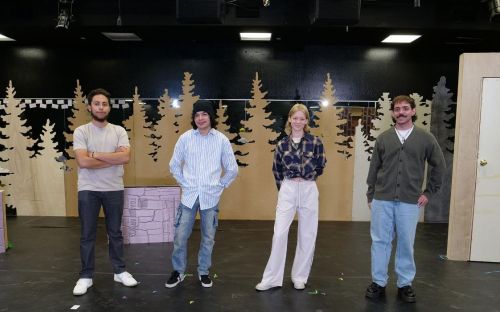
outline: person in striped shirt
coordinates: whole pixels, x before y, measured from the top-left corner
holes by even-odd
[[[298,215],[298,235],[296,251],[292,269],[291,277],[295,290],[305,290],[313,260],[318,223],[319,192],[315,181],[323,172],[326,162],[324,148],[320,138],[309,133],[309,113],[307,107],[302,104],[295,104],[290,110],[287,124],[290,134],[278,142],[274,156],[273,171],[279,191],[271,253],[260,283],[255,287],[258,292],[282,286],[284,271],[289,228],[297,211]]]
[[[226,136],[215,129],[217,124],[212,104],[204,102],[198,102],[193,106],[192,119],[193,129],[187,131],[180,136],[175,146],[173,155],[169,163],[170,171],[182,189],[181,202],[176,213],[174,243],[172,258],[173,271],[165,286],[171,289],[184,280],[187,263],[187,243],[191,234],[197,212],[200,212],[201,241],[198,256],[198,276],[203,287],[212,287],[212,281],[209,276],[209,271],[211,264],[211,257],[218,220],[219,200],[224,189],[228,187],[237,176],[238,168],[231,144]]]

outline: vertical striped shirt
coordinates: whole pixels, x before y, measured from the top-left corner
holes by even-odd
[[[192,208],[198,196],[201,210],[212,208],[218,204],[223,189],[228,187],[236,177],[238,172],[238,168],[231,144],[226,136],[220,132],[212,128],[207,135],[203,135],[197,130],[188,130],[180,136],[175,146],[173,156],[169,163],[170,171],[182,189],[182,195],[181,200],[182,204]]]

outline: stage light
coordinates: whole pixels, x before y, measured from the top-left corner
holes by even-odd
[[[73,1],[75,0],[59,0],[58,5],[58,13],[57,22],[55,28],[58,29],[68,29],[72,18],[73,17],[72,13],[72,9]]]

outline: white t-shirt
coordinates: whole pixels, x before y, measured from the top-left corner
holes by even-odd
[[[130,146],[126,130],[122,127],[108,123],[105,127],[100,128],[91,123],[80,126],[74,131],[73,138],[73,150],[83,149],[92,152],[114,152],[120,147],[128,147]],[[86,190],[93,191],[116,191],[124,189],[123,178],[124,169],[122,165],[115,165],[110,167],[97,169],[81,168],[78,169],[78,191],[82,191]]]

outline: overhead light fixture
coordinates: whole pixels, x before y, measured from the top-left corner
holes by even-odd
[[[240,34],[240,39],[243,41],[270,41],[271,39],[272,34],[270,33],[257,33],[243,32],[241,33]]]
[[[0,34],[0,41],[15,41],[15,40],[11,38],[4,35]]]
[[[57,29],[68,29],[72,18],[73,17],[72,13],[72,9],[73,1],[75,0],[59,0],[58,5],[58,12],[57,23],[55,27]]]
[[[265,7],[269,7],[270,5],[270,0],[263,0],[263,6]]]
[[[109,39],[115,41],[142,41],[142,39],[134,33],[125,33],[119,32],[121,33],[115,32],[103,32],[101,33]]]
[[[390,35],[381,42],[383,43],[410,43],[421,37],[421,35]]]

